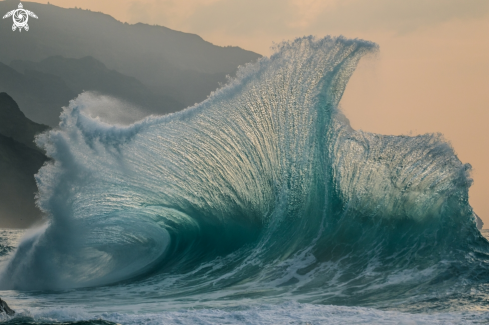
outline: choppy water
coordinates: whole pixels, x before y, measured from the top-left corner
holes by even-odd
[[[476,227],[474,214],[468,202],[470,164],[462,164],[441,135],[386,136],[353,130],[337,106],[360,57],[378,50],[375,44],[359,40],[302,38],[279,46],[275,55],[241,69],[236,79],[193,108],[164,117],[151,117],[127,126],[112,125],[93,117],[89,109],[93,101],[83,94],[62,112],[60,127],[38,138],[38,142],[55,162],[42,168],[36,177],[40,191],[38,203],[50,220],[45,227],[22,235],[14,230],[0,234],[0,295],[21,313],[7,323],[112,322],[127,324],[179,324],[374,323],[379,324],[418,323],[422,324],[488,322],[489,244]]]

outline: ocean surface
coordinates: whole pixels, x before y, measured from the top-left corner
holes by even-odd
[[[88,93],[78,96],[61,114],[59,127],[38,137],[37,142],[53,160],[35,175],[39,190],[37,203],[47,216],[45,224],[27,231],[0,229],[0,297],[18,312],[15,317],[0,316],[4,324],[473,324],[489,323],[489,232],[477,230],[474,212],[468,202],[471,165],[462,163],[442,135],[388,136],[353,130],[338,106],[345,88],[360,58],[378,51],[375,43],[358,40],[307,37],[278,45],[275,54],[239,69],[237,76],[198,105],[172,115],[154,116],[129,124],[114,124],[94,109],[97,99]]]

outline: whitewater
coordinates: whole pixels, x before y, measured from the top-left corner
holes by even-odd
[[[4,316],[0,320],[7,324],[115,324],[363,324],[452,324],[489,322],[489,242],[476,227],[476,217],[468,201],[471,165],[460,162],[450,144],[439,134],[412,136],[388,136],[353,130],[338,106],[343,92],[361,57],[378,51],[377,44],[355,39],[306,37],[277,45],[274,55],[239,68],[236,76],[201,103],[180,112],[164,116],[151,116],[128,125],[114,124],[94,114],[94,100],[89,93],[78,96],[61,114],[59,127],[37,137],[37,143],[51,159],[35,176],[38,187],[37,204],[47,217],[45,225],[26,231],[0,230],[0,296],[19,312],[13,318]]]

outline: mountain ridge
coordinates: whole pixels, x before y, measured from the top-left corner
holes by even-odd
[[[60,55],[67,58],[79,58],[90,56],[103,63],[109,68],[136,78],[153,91],[158,93],[162,92],[187,106],[203,100],[222,83],[226,82],[226,75],[234,75],[239,66],[261,58],[259,54],[236,47],[220,47],[204,40],[198,35],[172,30],[163,26],[155,26],[139,23],[133,25],[121,22],[106,14],[79,9],[68,9],[39,3],[23,2],[24,7],[36,13],[40,18],[32,22],[30,32],[22,33],[14,33],[11,29],[11,20],[0,20],[0,38],[2,42],[0,49],[0,61],[9,64],[14,60],[40,61],[51,56]],[[18,2],[8,0],[0,3],[0,12],[16,9]]]
[[[59,123],[59,116],[62,106],[67,106],[70,100],[83,92],[88,91],[117,98],[127,102],[133,106],[135,110],[140,111],[145,116],[153,114],[162,115],[184,109],[185,105],[166,95],[153,92],[136,78],[122,74],[115,70],[106,68],[105,64],[90,56],[78,59],[59,56],[53,56],[38,62],[18,60],[11,61],[10,68],[26,76],[35,73],[59,79],[63,85],[58,93],[64,94],[63,100],[57,101],[49,107],[40,107],[36,101],[29,101],[22,95],[17,96],[22,107],[24,107],[28,116],[36,121],[55,126]],[[19,92],[19,88],[12,87],[4,89],[15,95]],[[0,74],[0,90],[2,90],[2,84],[6,84]],[[48,116],[44,114],[47,110],[55,112]],[[54,98],[57,93],[55,89],[51,94]]]
[[[11,96],[4,92],[0,93],[0,134],[13,139],[33,149],[40,151],[40,149],[34,144],[33,140],[36,135],[49,129],[48,126],[36,123],[28,119]]]
[[[42,150],[35,145],[34,139],[37,134],[47,131],[50,127],[32,122],[22,112],[12,97],[5,93],[0,93],[0,227],[19,228],[26,228],[42,218],[42,212],[36,207],[35,198],[37,187],[34,176],[37,172],[48,159]]]

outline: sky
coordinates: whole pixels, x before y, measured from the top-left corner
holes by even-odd
[[[376,42],[380,47],[380,53],[363,59],[348,85],[341,103],[342,108],[354,128],[383,134],[406,135],[441,132],[452,145],[461,161],[472,165],[474,183],[470,190],[470,203],[489,228],[489,0],[190,0],[50,0],[51,4],[68,8],[75,7],[108,13],[122,22],[156,24],[177,30],[197,34],[214,44],[238,46],[267,56],[273,53],[272,44],[306,35],[343,35],[350,38],[360,38]]]

